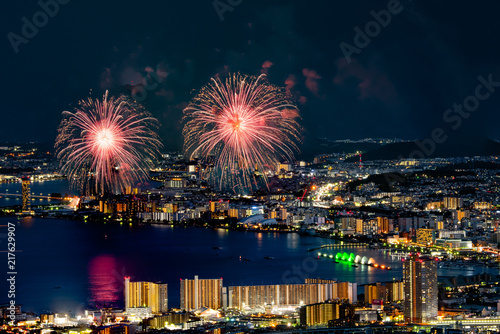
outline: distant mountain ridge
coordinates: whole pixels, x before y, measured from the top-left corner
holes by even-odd
[[[441,144],[432,143],[428,141],[421,142],[417,141],[388,144],[378,148],[363,153],[362,157],[364,161],[375,160],[385,160],[417,158],[444,158],[457,157],[490,156],[500,155],[500,143],[489,139],[470,141],[448,141]],[[357,161],[357,158],[351,158],[346,161]]]

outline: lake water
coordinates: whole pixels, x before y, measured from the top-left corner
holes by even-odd
[[[379,264],[390,264],[393,270],[383,270],[361,265],[356,268],[344,263],[334,263],[330,260],[313,260],[308,249],[335,242],[331,240],[295,234],[261,233],[228,231],[221,229],[184,228],[159,225],[141,225],[88,223],[66,220],[32,218],[22,219],[2,217],[0,221],[3,230],[0,236],[0,242],[6,269],[7,265],[5,225],[9,222],[14,222],[16,226],[17,302],[23,304],[23,310],[60,312],[73,311],[91,306],[123,306],[123,276],[131,276],[132,280],[162,281],[168,283],[169,307],[179,306],[180,278],[192,278],[195,274],[202,278],[224,278],[224,285],[270,284],[302,282],[305,277],[334,278],[361,284],[398,279],[402,277],[402,262],[395,260],[392,264],[390,258],[385,252],[362,248],[347,247],[323,251],[333,254],[341,250],[374,258]],[[2,279],[0,302],[8,302],[6,279]],[[461,271],[455,272],[448,270],[439,273],[443,275],[474,274]]]
[[[330,260],[313,260],[306,250],[328,243],[334,243],[330,240],[295,234],[260,233],[192,228],[183,228],[160,225],[123,225],[34,218],[19,220],[5,217],[0,219],[0,224],[5,233],[7,222],[16,222],[16,232],[17,302],[23,304],[25,310],[44,311],[63,311],[95,305],[121,306],[123,302],[123,276],[131,276],[133,280],[163,281],[169,284],[169,306],[179,306],[179,278],[191,278],[195,275],[205,278],[224,278],[224,285],[287,283],[301,282],[306,277],[336,278],[340,280],[355,281],[361,284],[382,280],[390,280],[401,277],[401,266],[399,262],[393,265],[394,270],[386,271],[364,266],[356,268],[341,263],[335,264]],[[383,253],[363,248],[345,248],[358,254],[374,257],[379,263],[387,263],[391,260]],[[5,280],[2,280],[2,292],[0,302],[7,302]],[[2,250],[6,249],[6,235],[2,234],[0,243]],[[7,257],[4,251],[4,260],[7,267]]]

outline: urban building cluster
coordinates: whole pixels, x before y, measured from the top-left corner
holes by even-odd
[[[167,224],[279,233],[300,233],[386,251],[394,261],[403,261],[403,276],[390,282],[374,282],[362,286],[355,282],[339,282],[329,278],[308,278],[302,283],[268,285],[226,286],[221,278],[211,279],[197,277],[182,279],[180,286],[180,304],[178,308],[168,304],[168,285],[154,282],[133,282],[125,278],[124,309],[89,310],[78,318],[53,314],[32,316],[15,309],[15,327],[21,330],[40,325],[44,330],[72,326],[76,332],[92,331],[104,334],[156,330],[191,330],[195,328],[211,331],[225,329],[249,331],[259,328],[279,328],[282,332],[298,326],[303,330],[326,327],[385,326],[396,333],[398,329],[443,332],[472,332],[478,330],[499,330],[500,278],[486,274],[452,277],[438,276],[438,270],[449,268],[478,271],[498,268],[500,207],[498,170],[500,166],[496,157],[485,157],[363,162],[361,154],[330,154],[317,156],[313,162],[281,163],[273,170],[255,172],[256,182],[267,182],[260,190],[237,196],[231,189],[217,190],[211,186],[210,166],[198,161],[186,161],[182,155],[165,153],[163,162],[151,172],[155,185],[146,189],[128,187],[119,194],[96,194],[91,192],[71,198],[51,196],[64,202],[55,206],[33,205],[34,194],[30,187],[44,171],[55,178],[61,176],[50,172],[50,160],[41,170],[11,174],[22,183],[22,193],[9,195],[22,197],[22,205],[14,210],[17,214],[50,217],[63,216],[93,222],[107,221],[134,224]],[[390,271],[390,264],[380,264],[340,248],[337,255],[319,249],[317,261],[325,257]],[[6,320],[10,313],[6,305],[1,311]],[[22,159],[32,158],[29,152]]]
[[[17,306],[15,319],[18,327],[23,328],[36,323],[43,329],[51,326],[81,328],[80,332],[86,331],[90,325],[96,326],[92,331],[96,333],[106,333],[115,332],[132,333],[139,330],[156,330],[161,329],[182,330],[212,326],[218,328],[229,325],[237,327],[242,326],[248,330],[260,327],[279,326],[309,328],[325,326],[351,326],[381,323],[390,318],[392,323],[428,324],[437,319],[438,312],[437,279],[437,269],[434,260],[413,255],[405,264],[403,281],[388,282],[364,286],[365,301],[358,300],[358,288],[356,283],[340,282],[328,279],[305,279],[305,283],[289,284],[238,286],[225,286],[222,278],[207,279],[198,277],[182,279],[180,286],[180,308],[168,308],[168,285],[163,283],[140,281],[132,282],[129,277],[124,277],[124,309],[114,309],[88,310],[80,316],[72,318],[67,315],[45,314],[34,317],[21,312]],[[403,306],[404,318],[398,314],[398,310]],[[8,315],[8,307],[4,307],[1,314]]]

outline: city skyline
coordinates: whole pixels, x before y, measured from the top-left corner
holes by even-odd
[[[0,15],[3,34],[0,93],[3,110],[0,125],[0,252],[3,257],[0,302],[0,334],[161,334],[176,333],[231,334],[237,333],[488,334],[500,332],[500,130],[500,82],[498,1],[487,0],[479,2],[391,0],[320,1],[240,0],[109,2],[104,1],[39,0],[6,3]]]
[[[99,325],[105,330],[141,324],[151,329],[201,327],[204,322],[226,326],[234,319],[246,320],[255,325],[270,327],[280,324],[295,328],[322,326],[348,327],[369,325],[447,327],[453,316],[453,306],[460,303],[471,312],[477,302],[473,296],[479,293],[489,307],[496,302],[495,295],[500,278],[493,274],[498,267],[499,216],[500,200],[493,190],[497,188],[498,157],[453,158],[392,161],[349,161],[350,154],[318,155],[312,161],[278,164],[269,176],[270,187],[244,197],[207,188],[203,163],[184,160],[182,154],[165,154],[151,174],[153,184],[128,187],[118,194],[65,195],[57,188],[68,186],[68,180],[59,173],[53,157],[21,147],[11,147],[2,161],[7,170],[20,171],[2,177],[0,196],[2,218],[9,228],[22,231],[18,240],[22,252],[21,273],[38,270],[30,262],[39,262],[57,249],[64,266],[54,266],[35,281],[25,274],[13,275],[23,289],[15,292],[14,317],[22,327],[23,319],[40,319],[47,326]],[[492,315],[497,311],[484,311],[466,318],[465,322],[485,321],[485,313]],[[449,276],[466,268],[473,274],[465,276]],[[81,301],[79,306],[68,304],[68,300]],[[7,315],[10,309],[0,307],[2,314]],[[77,291],[88,285],[88,292]],[[257,319],[264,312],[267,320]],[[149,277],[165,280],[161,284]],[[42,166],[26,172],[33,165]],[[53,193],[40,192],[44,187]]]

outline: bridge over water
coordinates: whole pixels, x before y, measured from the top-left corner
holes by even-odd
[[[60,197],[53,197],[49,195],[36,195],[32,193],[30,196],[32,198],[39,198],[57,200],[64,200],[64,198]],[[22,194],[14,193],[0,193],[0,196],[7,197],[22,197]]]

